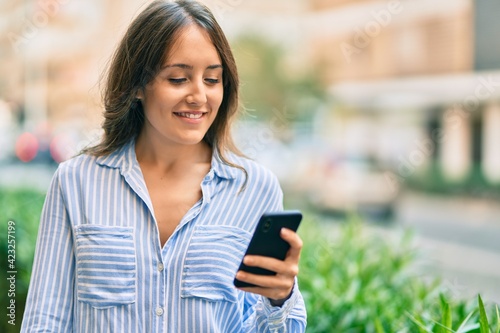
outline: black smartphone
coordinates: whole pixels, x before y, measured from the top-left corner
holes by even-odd
[[[288,228],[296,232],[302,219],[301,211],[285,211],[264,213],[260,219],[247,249],[245,255],[257,255],[269,257],[273,257],[280,260],[284,260],[289,249],[290,245],[280,237],[280,232],[282,228]],[[274,275],[277,273],[263,268],[246,266],[242,261],[239,269],[250,273],[262,275]],[[243,282],[235,278],[233,283],[237,287],[251,287],[256,285]]]

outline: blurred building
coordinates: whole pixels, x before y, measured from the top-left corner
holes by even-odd
[[[99,80],[109,58],[127,23],[131,20],[139,6],[139,2],[127,1],[66,1],[58,0],[36,1],[22,1],[18,0],[0,3],[1,20],[0,31],[0,100],[7,102],[16,121],[16,131],[10,134],[15,138],[23,132],[29,132],[39,139],[40,149],[51,150],[51,154],[57,154],[56,161],[67,158],[92,139],[89,129],[98,127],[102,113]],[[58,152],[49,147],[55,137],[58,142]]]
[[[321,65],[322,78],[335,102],[333,109],[317,113],[315,123],[320,136],[338,156],[365,155],[391,165],[403,179],[416,170],[432,163],[439,165],[450,179],[463,179],[477,164],[491,182],[500,182],[500,153],[496,145],[500,131],[500,108],[496,104],[500,94],[500,47],[495,35],[500,24],[496,18],[500,12],[500,5],[495,0],[386,0],[275,0],[203,0],[214,12],[231,40],[242,34],[255,33],[288,47],[288,55],[284,62],[291,72],[304,64],[313,63]],[[86,130],[99,127],[102,112],[99,79],[119,39],[127,25],[147,1],[50,0],[37,2],[17,0],[1,3],[0,48],[0,97],[10,108],[11,117],[3,117],[19,124],[19,132],[24,131],[60,133],[67,142],[92,140]],[[83,138],[66,139],[76,132],[85,134]]]
[[[472,170],[477,170],[492,183],[500,183],[500,151],[495,147],[500,127],[498,101],[500,97],[500,44],[496,41],[497,21],[500,6],[496,1],[448,0],[305,0],[289,2],[247,1],[227,1],[235,6],[224,9],[221,22],[231,36],[252,32],[288,47],[288,71],[312,62],[320,66],[323,79],[336,105],[329,111],[311,110],[316,116],[315,125],[320,137],[340,159],[352,156],[367,156],[393,168],[402,181],[428,166],[437,166],[448,180],[459,181],[469,176]],[[221,3],[214,0],[206,3]]]
[[[402,178],[410,176],[414,171],[431,163],[439,164],[448,179],[460,180],[468,176],[472,168],[478,166],[486,178],[492,182],[500,182],[500,151],[496,144],[500,127],[500,109],[497,104],[500,93],[500,45],[497,38],[499,24],[496,18],[500,12],[500,5],[497,1],[447,0],[443,1],[415,0],[380,1],[376,0],[310,0],[307,25],[309,29],[311,56],[325,67],[325,79],[330,85],[332,95],[337,98],[341,112],[337,112],[331,122],[332,144],[336,151],[373,155],[378,159],[391,162]]]

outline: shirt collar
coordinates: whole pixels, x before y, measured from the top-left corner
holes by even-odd
[[[132,166],[135,159],[136,164],[137,162],[135,157],[135,153],[134,149],[135,145],[135,140],[131,140],[125,144],[121,147],[110,154],[105,156],[100,156],[96,158],[96,163],[102,166],[106,166],[112,168],[116,168],[121,169],[122,173],[129,170]]]
[[[122,173],[130,171],[135,164],[138,164],[135,153],[135,139],[133,139],[107,156],[98,156],[95,163],[112,168],[120,168]],[[220,155],[217,149],[214,148],[211,163],[211,171],[220,178],[231,180],[237,178],[240,170],[226,164],[221,160]],[[239,159],[235,155],[230,153],[228,158],[232,163],[234,159]]]
[[[213,153],[211,165],[211,168],[218,177],[226,179],[234,179],[238,177],[238,173],[242,171],[223,162],[222,162],[219,151],[217,149],[213,149]],[[233,159],[236,157],[234,154],[229,154],[231,155],[225,159],[228,159],[234,163]]]

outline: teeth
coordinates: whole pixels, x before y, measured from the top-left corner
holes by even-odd
[[[192,119],[198,119],[202,117],[203,115],[203,113],[199,113],[195,114],[191,113],[176,113],[179,115],[183,117],[189,118]]]

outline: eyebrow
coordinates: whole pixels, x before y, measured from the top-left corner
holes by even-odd
[[[162,68],[162,69],[176,67],[184,69],[188,69],[192,70],[193,68],[193,66],[185,64],[179,63],[175,64],[167,65],[163,67]],[[214,65],[210,65],[205,69],[213,69],[222,68],[224,67],[220,64],[212,64]]]

